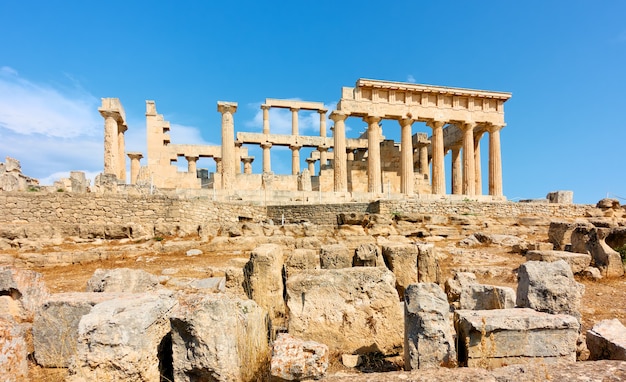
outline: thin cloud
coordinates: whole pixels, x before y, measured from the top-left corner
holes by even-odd
[[[409,74],[407,77],[406,81],[410,83],[415,83],[416,81],[413,75]]]
[[[291,111],[287,109],[271,108],[269,112],[270,129],[270,133],[275,134],[291,134],[292,130],[292,115]],[[320,124],[320,116],[318,112],[314,111],[309,111],[303,110],[298,113],[298,130],[301,135],[315,135],[319,134]],[[251,128],[256,132],[261,132],[263,125],[263,111],[260,109],[261,103],[254,103],[247,105],[251,108],[257,110],[252,119],[244,122],[244,127]],[[336,103],[324,104],[325,108],[330,111],[335,109]],[[328,129],[329,124],[328,119],[328,112],[327,115],[327,136],[331,135]],[[292,99],[297,101],[301,99]]]
[[[102,123],[97,113],[98,99],[76,87],[63,91],[44,84],[38,84],[21,77],[15,69],[3,66],[0,70],[0,127],[22,135],[39,134],[51,137],[67,138],[97,134]]]

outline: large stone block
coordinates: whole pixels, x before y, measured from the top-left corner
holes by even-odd
[[[574,363],[576,359],[576,341],[578,337],[579,324],[573,316],[561,314],[555,315],[538,312],[531,309],[497,309],[480,311],[472,310],[456,310],[455,315],[455,326],[458,337],[458,343],[459,363],[464,366],[475,367],[497,367],[512,364],[537,362],[539,358],[543,362],[569,361]]]
[[[440,283],[441,279],[441,273],[437,253],[433,244],[418,243],[417,245],[418,251],[417,269],[418,273],[418,282],[427,282]]]
[[[316,380],[322,378],[326,373],[329,362],[328,346],[312,341],[303,341],[285,333],[281,333],[274,342],[273,347],[271,363],[271,374],[274,381],[297,381],[314,379]]]
[[[601,228],[577,227],[572,233],[572,251],[582,253],[587,253],[591,254],[594,266],[599,269],[604,277],[620,277],[624,275],[624,268],[621,259],[620,254],[614,250],[607,244],[605,240],[612,230],[609,228]]]
[[[459,300],[459,309],[478,310],[505,309],[514,308],[516,299],[515,292],[512,288],[498,286],[478,284],[472,284],[462,289]]]
[[[587,347],[590,353],[590,359],[594,360],[605,359],[626,361],[626,327],[617,319],[599,321],[595,324],[592,329],[587,331],[586,336]]]
[[[291,253],[287,258],[285,262],[285,269],[287,277],[298,272],[302,270],[309,269],[320,269],[320,256],[317,250],[310,249],[294,249]]]
[[[587,222],[572,222],[558,221],[554,221],[550,223],[548,234],[548,238],[550,242],[554,244],[554,250],[558,250],[560,251],[565,250],[567,246],[571,245],[571,240],[572,232],[578,227],[586,227],[590,228],[594,226]]]
[[[267,312],[251,300],[244,300],[224,296],[195,294],[181,297],[179,304],[171,315],[173,375],[175,381],[251,381],[268,374],[270,358],[268,317]]]
[[[32,322],[36,312],[44,301],[48,298],[49,292],[43,281],[42,275],[33,271],[19,269],[11,266],[0,267],[0,295],[10,296],[14,300],[18,302],[20,306],[20,312],[19,317],[14,317],[17,319]]]
[[[573,273],[577,274],[585,270],[591,262],[591,255],[584,253],[575,253],[571,252],[550,250],[550,251],[531,250],[525,254],[525,258],[529,261],[540,261],[553,262],[559,260],[563,260],[570,265]]]
[[[585,289],[583,285],[575,281],[570,266],[563,260],[552,262],[528,261],[520,266],[518,272],[518,283],[516,303],[518,307],[530,308],[537,311],[555,314],[568,314],[574,316],[580,321],[581,317],[580,311],[582,298]]]
[[[404,356],[405,370],[419,369],[444,366],[451,367],[456,366],[456,354],[454,338],[449,318],[449,305],[445,293],[437,284],[431,283],[410,284],[405,292],[404,315],[405,328],[404,341]]]
[[[117,268],[115,269],[97,269],[88,281],[86,291],[89,292],[113,292],[136,293],[155,291],[161,288],[158,277],[140,269]]]
[[[286,313],[286,309],[283,297],[283,268],[284,264],[283,247],[273,244],[264,244],[255,248],[251,253],[250,258],[244,269],[244,288],[249,298],[253,299],[257,304],[268,311],[272,326],[279,327],[285,325]]]
[[[391,244],[382,246],[383,257],[387,266],[394,274],[396,278],[396,288],[401,299],[404,299],[404,291],[408,286],[417,282],[418,280],[417,268],[418,250],[417,246],[414,244]]]
[[[365,243],[367,244],[362,244],[357,247],[353,259],[353,266],[384,266],[385,262],[384,263],[383,257],[379,248],[377,244],[371,243]]]
[[[453,278],[448,278],[445,283],[445,289],[448,300],[451,305],[456,309],[460,309],[460,302],[461,294],[465,289],[477,284],[478,284],[475,274],[470,272],[456,272]]]
[[[89,314],[93,306],[101,302],[122,296],[118,293],[72,293],[53,294],[45,301],[35,317],[32,331],[33,335],[34,355],[38,364],[45,367],[68,367],[72,356],[76,353],[79,322],[83,316]]]
[[[12,317],[4,315],[0,315],[0,380],[8,382],[19,382],[28,380],[28,363],[27,359],[28,353],[25,337],[25,331],[24,327],[15,321]]]
[[[326,269],[333,269],[348,268],[352,267],[353,259],[353,253],[349,249],[349,248],[342,244],[322,245],[320,254],[321,268]]]
[[[320,342],[329,346],[330,350],[349,354],[356,353],[362,354],[377,351],[388,353],[396,352],[402,347],[403,334],[403,316],[402,309],[395,286],[395,278],[392,272],[385,268],[375,267],[359,267],[333,270],[308,270],[288,278],[286,285],[287,304],[289,311],[289,333],[299,338]]]
[[[122,381],[160,382],[162,374],[169,379],[173,379],[168,361],[171,357],[171,345],[169,315],[177,303],[170,293],[160,292],[161,293],[130,294],[95,305],[89,314],[83,316],[79,323],[77,350],[70,368],[69,381]]]

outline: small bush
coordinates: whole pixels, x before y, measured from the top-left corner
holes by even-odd
[[[622,262],[622,263],[626,264],[626,244],[619,247],[615,248],[615,252],[616,251],[620,254]]]

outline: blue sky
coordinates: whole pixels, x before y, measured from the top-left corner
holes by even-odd
[[[626,197],[626,179],[623,168],[626,139],[626,1],[458,1],[436,2],[414,1],[318,1],[314,2],[204,1],[54,1],[0,0],[0,162],[7,155],[21,160],[23,173],[48,182],[70,170],[83,170],[93,175],[103,170],[103,121],[97,111],[101,97],[119,97],[125,108],[129,127],[126,150],[145,152],[145,100],[155,100],[158,112],[172,123],[172,143],[220,143],[220,115],[215,108],[218,100],[239,102],[234,124],[237,131],[261,131],[259,106],[265,98],[290,98],[322,102],[332,107],[340,99],[342,86],[353,86],[359,77],[511,92],[513,96],[505,105],[506,128],[502,132],[504,194],[510,199],[541,198],[553,190],[573,190],[575,203],[594,203],[607,195]],[[315,135],[317,117],[301,114],[300,132]],[[272,131],[279,132],[290,127],[289,115],[271,115]],[[383,121],[383,135],[398,140],[400,127],[396,121]],[[355,135],[366,127],[362,120],[348,119],[349,135]],[[290,159],[272,162],[274,172],[289,173]],[[256,172],[261,170],[260,151],[250,146]],[[482,139],[483,161],[487,161],[487,136]],[[431,132],[423,124],[414,124],[414,131]],[[213,167],[211,159],[200,160],[199,167]],[[486,183],[487,165],[483,163],[483,178]]]

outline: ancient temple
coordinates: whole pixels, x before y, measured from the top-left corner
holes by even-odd
[[[169,138],[170,124],[157,112],[154,101],[146,101],[147,165],[141,166],[142,153],[124,151],[124,133],[127,129],[123,107],[117,98],[104,98],[99,110],[105,121],[105,144],[104,173],[115,175],[120,183],[126,181],[126,154],[130,160],[130,183],[145,182],[162,189],[193,189],[208,188],[223,194],[260,190],[285,191],[307,191],[340,195],[348,193],[370,194],[373,198],[384,194],[408,197],[431,195],[446,195],[446,170],[444,164],[445,154],[451,153],[450,195],[483,196],[480,144],[483,135],[488,134],[488,195],[493,199],[503,199],[500,131],[504,126],[504,103],[511,97],[511,93],[364,79],[359,79],[354,87],[343,87],[335,110],[329,112],[321,102],[268,99],[261,105],[263,122],[259,132],[236,132],[234,117],[238,103],[217,101],[217,110],[222,116],[222,145],[216,146],[171,143]],[[273,108],[289,109],[291,113],[292,134],[276,134],[272,132],[269,110]],[[277,175],[272,172],[272,147],[287,146],[291,151],[291,174]],[[319,112],[319,135],[301,135],[299,129],[299,111]],[[358,118],[367,125],[366,132],[357,138],[346,138],[345,123],[348,118]],[[386,120],[397,121],[401,139],[399,143],[385,139],[380,124]],[[251,144],[262,148],[262,173],[253,174],[252,163],[255,158],[247,154]],[[205,176],[195,166],[199,158],[214,158],[217,170]],[[307,166],[301,170],[301,148],[313,148],[311,156],[305,159]],[[180,172],[174,163],[183,156],[189,165],[186,172]],[[413,124],[424,123],[432,133],[413,132]],[[327,120],[333,121],[331,137],[327,132]],[[317,162],[320,172],[314,173]]]

